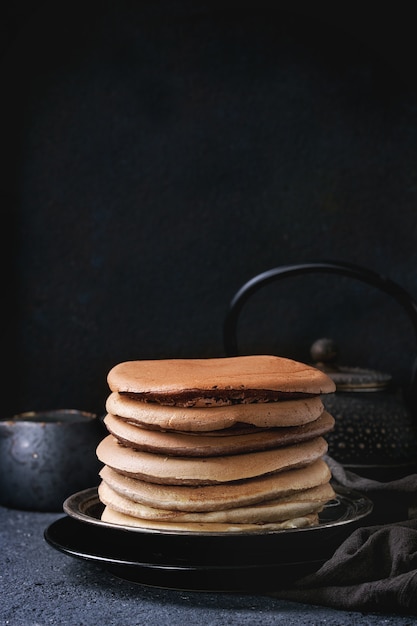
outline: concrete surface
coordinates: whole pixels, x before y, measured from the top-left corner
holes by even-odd
[[[0,626],[45,626],[50,625],[88,626],[92,625],[115,626],[167,625],[178,626],[203,624],[207,626],[267,626],[271,625],[326,626],[360,625],[373,626],[409,626],[417,623],[415,618],[403,616],[363,614],[359,612],[348,612],[282,601],[263,595],[193,592],[148,587],[118,579],[97,564],[68,556],[51,547],[44,539],[44,529],[62,514],[18,511],[0,507],[0,594]]]

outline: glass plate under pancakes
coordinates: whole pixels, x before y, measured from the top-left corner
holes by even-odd
[[[332,482],[336,497],[324,507],[317,525],[305,528],[274,531],[261,531],[221,533],[174,531],[164,531],[111,524],[100,519],[103,506],[99,499],[96,487],[73,494],[63,503],[66,516],[55,521],[44,532],[45,539],[54,548],[68,555],[101,564],[112,574],[129,581],[152,586],[199,591],[227,591],[231,592],[274,591],[319,568],[352,531],[372,512],[373,502],[360,493],[347,489]]]

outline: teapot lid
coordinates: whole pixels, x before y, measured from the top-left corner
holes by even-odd
[[[337,364],[336,362],[339,352],[337,347],[333,340],[328,338],[320,338],[313,343],[310,349],[311,356],[314,362],[314,366],[323,371],[336,383],[336,391],[364,392],[362,391],[379,391],[386,388],[392,380],[391,375],[374,370],[357,367],[349,367]]]

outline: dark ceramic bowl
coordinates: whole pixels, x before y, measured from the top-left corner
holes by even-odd
[[[16,415],[10,418],[0,419],[0,504],[7,507],[26,510],[43,511],[61,511],[64,500],[72,494],[82,489],[98,485],[99,481],[98,473],[102,465],[97,458],[95,451],[98,444],[106,433],[102,420],[97,415],[83,411],[63,409],[41,412],[29,412]]]

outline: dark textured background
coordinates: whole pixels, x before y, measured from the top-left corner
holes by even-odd
[[[417,117],[414,60],[415,47],[411,16],[378,6],[378,13],[355,11],[349,2],[328,10],[315,3],[291,4],[268,2],[150,2],[15,3],[3,21],[2,58],[2,203],[3,415],[25,410],[67,407],[102,411],[107,393],[106,372],[118,361],[139,358],[223,356],[222,325],[231,297],[242,284],[256,274],[280,265],[324,258],[358,263],[390,277],[417,298]],[[407,379],[416,347],[412,327],[404,311],[384,294],[349,279],[321,275],[295,278],[263,290],[246,306],[238,327],[241,351],[268,351],[308,361],[311,341],[327,334],[338,340],[344,362],[389,370],[402,382]]]

